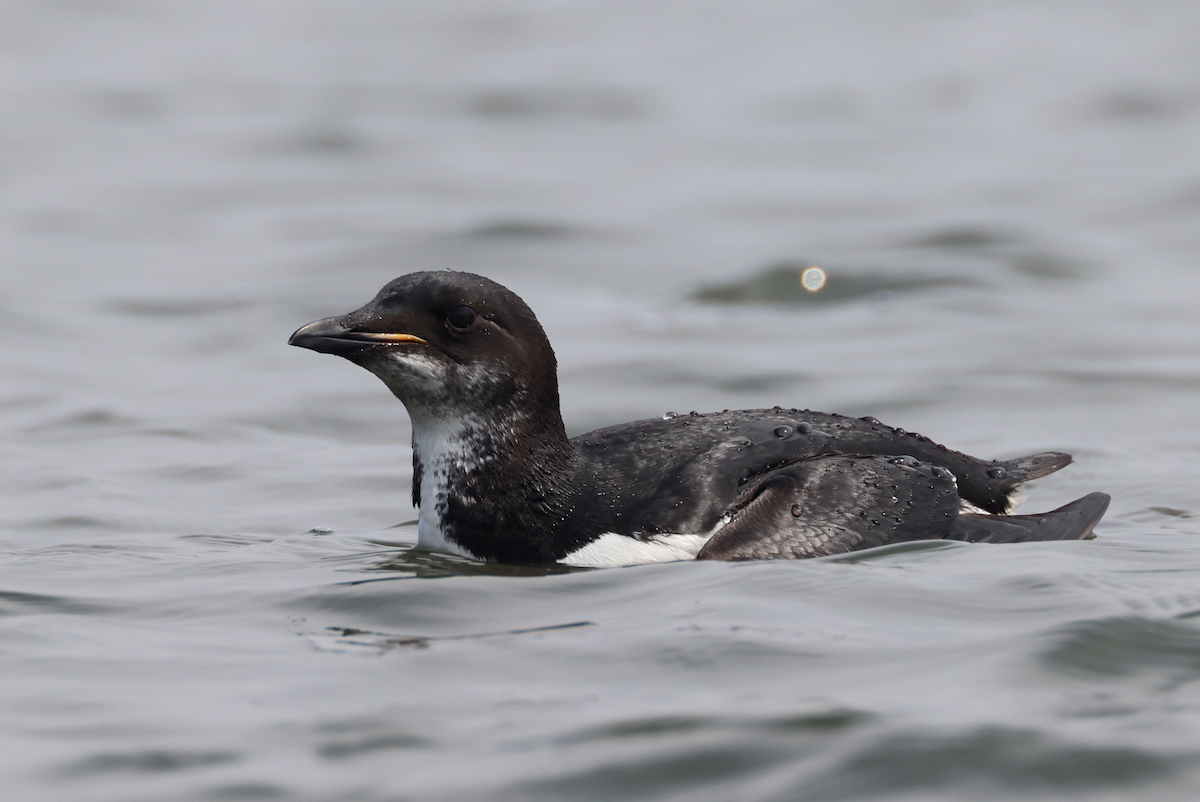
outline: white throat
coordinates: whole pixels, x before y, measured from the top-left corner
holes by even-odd
[[[474,555],[447,537],[442,524],[451,479],[478,465],[478,440],[469,435],[481,423],[460,418],[455,420],[412,417],[413,431],[413,447],[421,463],[421,480],[419,505],[418,548],[451,553],[475,559]]]

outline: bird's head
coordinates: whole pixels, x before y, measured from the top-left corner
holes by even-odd
[[[506,410],[549,408],[558,416],[558,398],[555,356],[544,331],[529,307],[512,291],[480,275],[445,271],[412,273],[388,282],[368,304],[348,314],[317,320],[298,329],[289,340],[289,344],[344,357],[377,375],[406,406],[412,419],[443,419],[465,416],[494,416]]]

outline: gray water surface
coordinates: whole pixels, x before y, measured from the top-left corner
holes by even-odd
[[[508,2],[118,2],[9,3],[0,13],[0,376],[0,779],[5,800],[737,800],[1187,799],[1200,792],[1200,314],[1200,5],[1184,2]],[[284,345],[299,324],[359,307],[396,274],[445,267],[484,273],[513,288],[536,310],[558,352],[565,420],[571,433],[666,412],[785,405],[876,417],[981,457],[1002,458],[1051,449],[1074,453],[1076,465],[1031,485],[1025,511],[1046,511],[1094,489],[1113,494],[1113,507],[1091,542],[991,546],[933,543],[812,561],[732,564],[676,563],[587,572],[491,565],[415,552],[407,416],[379,381],[351,364]],[[814,263],[829,274],[827,290],[809,296],[790,282]]]

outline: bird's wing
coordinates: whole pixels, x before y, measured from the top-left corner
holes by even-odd
[[[742,560],[784,558],[804,558],[836,554],[900,541],[943,538],[953,533],[958,518],[960,502],[954,476],[946,469],[906,457],[826,455],[803,460],[776,471],[748,490],[729,514],[729,520],[701,550],[697,559]]]

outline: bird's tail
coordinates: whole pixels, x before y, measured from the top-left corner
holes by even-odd
[[[1055,540],[1074,540],[1088,537],[1109,506],[1110,498],[1107,494],[1096,492],[1087,495],[1053,511],[1029,515],[1007,515],[963,514],[958,517],[953,534],[946,538],[970,542],[1002,543]]]

